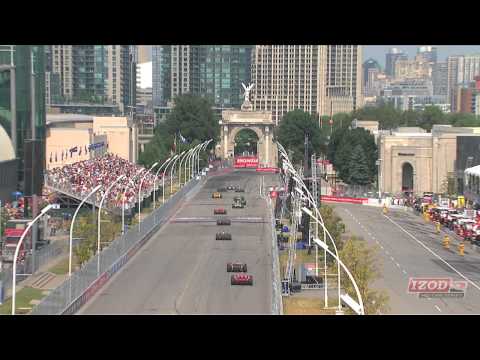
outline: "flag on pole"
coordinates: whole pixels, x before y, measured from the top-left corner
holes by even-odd
[[[64,153],[62,149],[61,155],[61,159],[63,162],[64,157]]]
[[[87,152],[87,146],[85,144],[85,155]]]
[[[174,140],[172,148],[173,151],[172,156],[176,151],[177,144],[176,141],[176,133],[174,136]]]
[[[52,163],[52,153],[51,151],[49,162]]]
[[[57,159],[57,151],[55,154],[55,162],[59,161]]]
[[[183,144],[186,144],[187,143],[187,139],[186,138],[182,136],[181,132],[179,132],[179,136],[181,141],[182,141]]]
[[[80,145],[79,156],[83,155],[82,154],[82,148]]]

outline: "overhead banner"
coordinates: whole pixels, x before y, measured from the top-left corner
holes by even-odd
[[[258,166],[258,157],[252,156],[242,156],[240,157],[236,157],[234,163],[234,167],[237,168],[257,168]]]

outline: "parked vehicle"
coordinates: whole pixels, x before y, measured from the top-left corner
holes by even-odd
[[[7,221],[5,230],[4,235],[4,240],[2,244],[1,253],[1,257],[3,262],[13,262],[15,251],[18,243],[21,237],[24,233],[31,219],[12,219]],[[19,256],[19,260],[23,260],[26,254],[26,251],[31,249],[32,245],[32,238],[31,236],[32,232],[30,229],[29,232],[25,237],[20,248]]]

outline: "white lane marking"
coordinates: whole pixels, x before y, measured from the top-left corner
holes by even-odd
[[[380,244],[381,249],[384,249],[384,247]]]
[[[391,255],[390,257],[393,262],[395,262],[395,260]]]
[[[436,305],[435,304],[435,308],[440,312],[442,312],[440,308]]]
[[[396,262],[395,261],[396,266],[400,268],[400,264]]]
[[[394,224],[418,243],[437,258],[447,265],[450,268],[454,271],[465,280],[473,286],[478,290],[480,290],[480,287],[461,273],[433,251],[420,241],[414,236],[404,229],[398,224],[387,216],[388,215],[382,215],[384,216],[391,222]]]

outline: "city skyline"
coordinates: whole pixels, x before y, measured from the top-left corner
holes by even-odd
[[[389,49],[395,47],[404,51],[411,59],[416,54],[417,48],[425,45],[364,45],[363,55],[364,55],[363,62],[370,58],[377,60],[382,67],[385,68],[385,56]],[[480,45],[430,45],[436,47],[437,47],[438,55],[438,61],[445,61],[448,56],[457,55],[463,55],[480,53]]]

